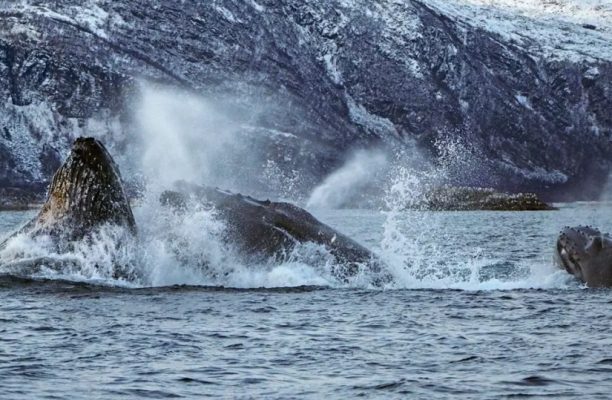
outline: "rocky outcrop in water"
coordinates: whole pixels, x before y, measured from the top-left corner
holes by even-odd
[[[537,195],[530,193],[511,194],[498,192],[493,189],[489,188],[450,187],[446,186],[435,189],[429,192],[424,200],[415,206],[420,208],[437,211],[466,211],[479,210],[502,211],[541,211],[554,210],[555,208],[540,200]]]
[[[537,52],[537,38],[516,40],[488,30],[455,13],[443,2],[428,0],[398,2],[269,0],[203,2],[174,0],[161,2],[71,1],[56,2],[4,2],[0,8],[0,186],[33,186],[46,183],[77,136],[89,131],[108,142],[117,153],[125,152],[135,130],[130,105],[138,95],[137,79],[159,82],[211,97],[236,111],[242,131],[283,171],[301,170],[304,180],[294,190],[306,191],[343,162],[349,150],[382,144],[399,149],[416,141],[417,147],[435,156],[442,152],[437,144],[450,140],[468,146],[478,159],[467,167],[454,171],[450,184],[490,187],[511,192],[532,191],[551,199],[596,198],[608,176],[612,127],[612,64],[602,51],[583,46],[568,57]],[[606,46],[602,31],[579,27],[581,33]],[[559,25],[557,34],[575,28]],[[258,180],[259,171],[243,171]],[[538,19],[523,22],[538,27]]]
[[[0,211],[21,211],[39,207],[44,201],[44,197],[40,195],[35,191],[27,189],[10,187],[0,188]]]

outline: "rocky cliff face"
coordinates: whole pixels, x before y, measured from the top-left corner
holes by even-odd
[[[350,150],[382,145],[392,149],[414,144],[435,157],[440,151],[438,143],[451,140],[469,149],[479,160],[451,177],[459,184],[489,186],[508,191],[532,191],[556,200],[597,197],[609,174],[612,131],[612,33],[596,25],[546,22],[562,37],[558,42],[518,26],[517,35],[494,32],[466,13],[476,6],[462,6],[460,0],[367,1],[227,0],[208,2],[170,0],[154,4],[144,1],[33,1],[0,3],[0,186],[42,188],[67,152],[72,139],[83,134],[100,137],[117,153],[128,154],[135,128],[132,106],[142,80],[174,86],[215,99],[238,116],[237,126],[283,171],[305,171],[299,190],[307,190],[344,161]],[[521,23],[540,27],[538,19],[523,18]],[[261,170],[250,171],[257,180]]]

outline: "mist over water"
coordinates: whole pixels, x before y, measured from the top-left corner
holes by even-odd
[[[219,104],[215,105],[206,99],[187,92],[141,83],[140,101],[136,108],[136,118],[140,134],[138,146],[141,150],[140,170],[146,178],[148,186],[154,188],[167,188],[178,180],[182,180],[231,187],[236,184],[233,174],[239,172],[229,170],[235,157],[245,150],[240,146],[239,131],[239,119]]]
[[[312,192],[307,202],[307,208],[318,208],[337,209],[349,204],[373,183],[377,178],[381,179],[383,170],[388,167],[389,163],[388,156],[381,150],[360,150],[353,154],[343,166],[331,174],[318,186]]]

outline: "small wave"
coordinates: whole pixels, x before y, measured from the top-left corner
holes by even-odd
[[[290,286],[241,288],[221,286],[183,285],[159,286],[158,287],[117,284],[110,282],[99,282],[88,280],[80,280],[57,278],[50,278],[30,277],[6,274],[0,274],[0,288],[12,288],[19,287],[35,291],[39,293],[52,292],[72,293],[79,295],[97,294],[101,292],[139,294],[148,296],[163,293],[173,292],[177,293],[200,292],[227,292],[231,293],[250,292],[279,293],[306,293],[315,291],[330,290],[329,286]],[[253,312],[267,312],[264,308]]]
[[[517,381],[513,381],[505,382],[504,383],[520,386],[546,386],[559,382],[542,376],[535,375],[529,376],[524,378]]]
[[[369,386],[354,386],[354,389],[369,390],[382,391],[395,389],[405,385],[406,381],[405,379],[400,379],[400,380],[389,382],[377,384]]]
[[[209,385],[218,385],[219,383],[211,381],[187,377],[183,377],[176,380],[178,381],[178,382],[190,384]]]

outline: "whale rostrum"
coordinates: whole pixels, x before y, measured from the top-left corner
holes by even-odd
[[[133,235],[136,231],[136,225],[128,199],[124,191],[119,171],[114,161],[104,146],[98,140],[91,138],[78,138],[74,143],[67,159],[55,174],[49,188],[47,198],[38,215],[16,233],[31,236],[50,235],[60,247],[64,244],[82,239],[97,228],[107,224],[125,227]],[[0,247],[6,245],[6,240]]]
[[[373,253],[355,241],[316,219],[312,214],[293,204],[285,202],[261,201],[248,196],[219,189],[180,181],[174,184],[174,189],[163,192],[160,198],[162,204],[179,210],[184,209],[187,203],[192,200],[214,208],[226,226],[225,239],[231,242],[251,261],[263,261],[273,259],[282,262],[287,260],[295,246],[301,243],[313,243],[324,247],[335,258],[331,272],[337,278],[345,281],[361,272],[367,271],[375,284],[382,284],[389,281],[381,262]]]

